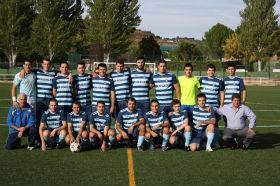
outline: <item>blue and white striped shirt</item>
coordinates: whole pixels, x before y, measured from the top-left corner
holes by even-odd
[[[125,70],[121,72],[117,72],[115,69],[114,73],[113,71],[110,76],[112,80],[113,80],[116,97],[116,101],[121,101],[125,100],[130,97],[130,85],[131,81],[130,72]]]
[[[220,104],[220,91],[224,91],[224,88],[222,80],[217,77],[209,78],[211,77],[202,77],[201,79],[200,77],[201,92],[205,94],[206,96],[206,106],[213,106],[218,107]]]
[[[152,73],[150,72],[142,71],[138,69],[137,70],[133,70],[131,73],[132,85],[132,98],[133,96],[136,100],[137,101],[148,101],[150,100],[149,95],[149,85],[151,82],[152,77]]]
[[[121,126],[124,130],[128,130],[131,125],[137,123],[140,119],[144,118],[142,112],[139,110],[129,111],[128,108],[124,108],[126,109],[121,110],[119,114],[118,115],[117,122],[115,122],[121,124]]]
[[[75,114],[74,111],[73,111],[69,113],[67,117],[67,123],[72,123],[72,132],[79,132],[81,125],[82,121],[88,122],[87,121],[87,114],[85,112],[81,111],[79,112],[81,113]]]
[[[225,90],[225,98],[224,102],[225,104],[229,104],[233,102],[232,101],[231,99],[233,94],[237,94],[241,95],[241,91],[246,90],[243,80],[243,79],[237,76],[233,77],[235,78],[226,77],[224,80]]]
[[[175,75],[169,72],[164,73],[166,74],[162,74],[158,73],[152,76],[152,84],[155,84],[155,90],[156,98],[161,106],[170,106],[173,99],[173,90],[174,92],[173,84],[174,84],[178,83],[177,79]]]
[[[93,87],[92,96],[92,106],[97,106],[97,102],[100,101],[104,101],[106,107],[110,107],[111,103],[110,104],[111,91],[114,91],[114,87],[113,82],[112,80],[106,77],[102,77],[98,76],[99,77],[92,77],[92,89]]]
[[[148,124],[151,130],[154,126],[155,126],[159,124],[163,124],[166,121],[168,121],[168,119],[165,114],[164,112],[159,113],[156,115],[153,114],[152,111],[150,111],[146,113],[144,119],[145,117],[145,121],[147,125]],[[157,130],[161,130],[162,128],[163,127],[158,127]]]
[[[198,106],[193,107],[195,108],[191,108],[191,112],[193,119],[194,129],[197,130],[202,130],[206,128],[207,124],[201,124],[199,128],[194,127],[196,126],[196,124],[200,121],[207,121],[211,119],[211,118],[215,118],[215,113],[213,109],[211,112],[209,112],[205,109],[207,108],[203,109]]]
[[[37,89],[37,99],[49,99],[53,98],[52,89],[53,91],[53,80],[55,77],[57,73],[58,72],[53,70],[46,72],[42,70],[44,69],[37,69],[39,70],[35,70],[36,75]]]
[[[60,75],[62,76],[56,76],[53,80],[53,88],[56,89],[56,97],[59,106],[72,106],[72,105],[73,97],[72,99],[73,93],[72,94],[73,89],[73,84],[71,83],[69,83],[69,79],[65,78],[68,76],[64,75]]]
[[[49,128],[53,129],[58,128],[62,125],[62,121],[66,121],[66,119],[64,115],[63,111],[59,110],[58,111],[54,113],[50,111],[50,109],[46,110],[48,111],[45,111],[41,118],[41,123],[42,123],[46,124],[47,128]]]
[[[105,126],[109,126],[110,128],[111,122],[111,116],[109,114],[105,113],[102,115],[97,112],[99,111],[97,111],[93,112],[90,116],[89,123],[89,125],[94,125],[94,128],[100,132],[104,132],[104,130]]]
[[[78,75],[74,75],[74,86],[77,90],[76,101],[82,105],[80,106],[87,106],[91,105],[91,98],[90,94],[91,88],[91,82],[92,76],[90,74],[86,74],[82,75],[76,74]]]
[[[178,114],[174,112],[173,111],[171,117],[170,115],[171,127],[175,129],[175,130],[184,124],[185,120],[188,119],[188,114],[186,110],[181,111],[179,114]],[[179,130],[177,134],[179,135],[182,135],[184,131],[184,129],[183,128],[180,132]]]

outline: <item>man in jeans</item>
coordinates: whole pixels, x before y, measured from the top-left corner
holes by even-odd
[[[232,103],[226,105],[221,108],[219,108],[213,107],[214,111],[215,111],[220,115],[224,115],[227,119],[227,126],[224,130],[223,136],[223,140],[227,143],[235,144],[233,142],[233,138],[236,137],[240,137],[244,138],[242,148],[243,150],[247,150],[249,146],[252,142],[256,134],[254,130],[252,129],[256,127],[256,116],[252,110],[247,106],[241,104],[241,98],[239,94],[233,94],[232,97]],[[250,119],[249,127],[246,126],[246,118]],[[231,149],[235,149],[234,148],[233,144]]]

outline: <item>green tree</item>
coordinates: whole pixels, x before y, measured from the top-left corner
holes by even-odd
[[[153,36],[148,36],[150,37],[144,38],[139,42],[138,47],[139,51],[139,55],[144,56],[149,61],[155,61],[161,59],[161,52],[159,44],[156,41]]]
[[[230,37],[226,39],[225,45],[222,46],[225,56],[226,57],[231,58],[229,57],[233,57],[237,59],[242,58],[244,54],[243,53],[240,48],[240,42],[238,40],[238,35],[237,33],[233,33]]]
[[[248,55],[255,55],[258,62],[258,70],[261,71],[261,59],[267,55],[271,55],[274,42],[274,40],[278,37],[279,33],[278,23],[277,18],[278,20],[278,15],[276,15],[274,7],[277,0],[243,0],[246,6],[244,10],[240,11],[240,15],[242,19],[240,27],[240,39],[241,49]]]
[[[211,28],[208,32],[205,32],[205,34],[203,38],[202,39],[202,49],[205,55],[210,56],[213,58],[219,58],[221,61],[221,59],[224,55],[224,51],[223,51],[222,47],[225,43],[226,39],[233,33],[233,30],[229,28],[222,24],[218,23],[216,25]]]
[[[104,61],[107,62],[112,58],[116,58],[120,55],[126,52],[128,48],[132,41],[131,36],[134,32],[136,28],[141,22],[140,16],[138,14],[139,7],[138,0],[86,0],[86,4],[89,8],[88,13],[89,13],[85,20],[86,24],[86,35],[87,43],[89,46],[93,43],[99,43],[103,45],[104,51]]]
[[[173,60],[181,61],[185,61],[195,59],[202,57],[202,52],[201,52],[197,43],[185,40],[181,40],[179,43],[178,48],[175,49],[170,52],[170,58]]]
[[[0,47],[8,58],[10,67],[15,67],[17,57],[19,53],[27,50],[28,46],[28,41],[30,37],[31,24],[34,18],[35,13],[33,9],[33,5],[32,0],[0,0]]]

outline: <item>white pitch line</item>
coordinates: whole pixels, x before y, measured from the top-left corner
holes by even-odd
[[[12,99],[0,99],[0,101],[5,101],[10,100]]]
[[[10,107],[0,107],[0,109],[6,108],[4,109],[8,108],[12,108]]]
[[[260,103],[246,102],[246,103],[250,104],[254,104],[267,105],[276,106],[280,106],[280,104],[270,104]]]
[[[280,110],[254,110],[252,111],[256,111],[269,112],[280,112]]]

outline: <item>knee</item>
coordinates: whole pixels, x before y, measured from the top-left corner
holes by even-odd
[[[208,131],[213,133],[215,128],[215,125],[213,124],[209,124],[207,127],[207,129]]]
[[[164,135],[165,134],[169,134],[169,127],[164,127],[163,130]]]
[[[96,135],[92,132],[89,133],[89,138],[94,138],[95,136]]]
[[[108,134],[108,136],[115,136],[115,131],[111,129],[109,129]]]
[[[191,132],[191,128],[188,124],[185,128],[185,132]]]
[[[191,151],[196,151],[199,147],[200,146],[194,143],[193,143],[189,145],[191,146],[190,147]]]
[[[64,129],[62,130],[61,130],[59,134],[60,134],[60,135],[65,137],[67,134],[66,130]]]
[[[43,136],[44,138],[48,138],[50,134],[50,131],[48,130],[44,130],[43,132]]]
[[[173,135],[171,138],[170,136],[169,142],[172,146],[173,144],[174,146],[176,139]]]
[[[224,135],[222,137],[223,141],[228,141],[232,139],[232,136]]]
[[[145,133],[145,139],[149,140],[151,137],[150,133]]]
[[[117,141],[121,141],[122,137],[122,135],[121,134],[117,134],[116,137]]]
[[[83,131],[82,133],[82,137],[83,139],[87,139],[89,135],[87,131]]]
[[[66,145],[67,144],[71,143],[70,142],[70,136],[68,134],[65,138]]]

